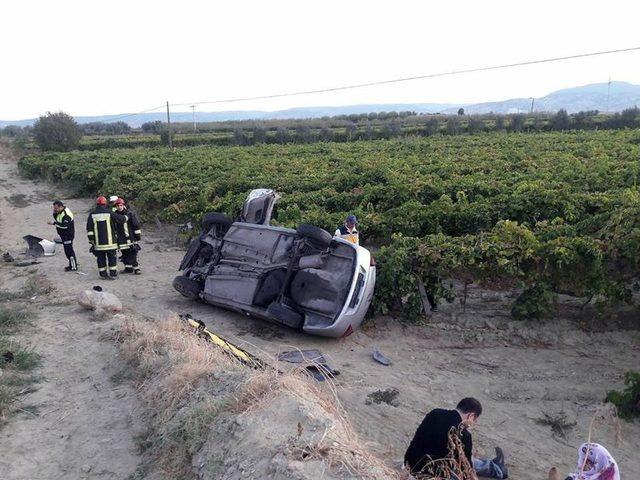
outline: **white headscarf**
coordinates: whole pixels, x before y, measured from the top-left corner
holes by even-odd
[[[621,480],[619,470],[616,462],[606,448],[596,443],[584,443],[579,450],[577,472],[571,476],[575,480]],[[589,463],[584,462],[587,458]],[[581,471],[584,465],[585,470]]]

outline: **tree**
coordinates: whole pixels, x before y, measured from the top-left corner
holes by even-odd
[[[281,126],[277,128],[277,129],[275,137],[277,143],[284,144],[288,143],[290,141],[289,130],[286,128]]]
[[[504,118],[502,115],[497,115],[495,121],[495,130],[498,131],[502,131],[505,129]]]
[[[304,144],[305,143],[311,143],[312,139],[312,134],[311,130],[308,125],[302,124],[295,127],[295,139],[296,143]]]
[[[353,140],[357,131],[357,125],[354,123],[348,123],[345,128],[346,137],[347,141],[349,141]]]
[[[457,115],[462,116],[466,113],[465,112],[464,107],[463,109],[462,107],[458,109],[457,114]]]
[[[236,127],[233,132],[233,145],[244,146],[248,144],[248,138],[244,131],[244,129],[240,127]]]
[[[320,134],[320,139],[323,141],[328,142],[333,141],[334,136],[333,132],[329,126],[325,125],[321,127]]]
[[[519,132],[523,130],[525,121],[525,116],[522,114],[513,114],[515,115],[511,115],[510,128],[511,132]]]
[[[432,117],[426,122],[425,127],[425,132],[427,136],[431,136],[436,134],[437,132],[438,134],[439,127],[439,123],[437,118],[436,117]]]
[[[457,134],[459,131],[459,126],[460,122],[458,118],[454,116],[449,116],[446,122],[446,125],[447,133],[453,135]]]
[[[168,128],[165,128],[160,131],[160,138],[161,144],[168,147],[170,144],[169,140],[171,137],[171,144],[173,145],[174,136],[174,132],[169,132]]]
[[[252,140],[254,144],[266,143],[266,129],[260,125],[256,125],[253,129],[253,133]]]
[[[569,130],[571,127],[571,121],[565,109],[561,109],[552,117],[551,122],[551,128],[558,131]]]
[[[476,116],[469,116],[468,121],[468,133],[472,134],[482,132],[484,128],[484,122],[480,117]]]
[[[45,151],[70,151],[77,147],[82,136],[82,132],[76,121],[69,115],[63,112],[54,113],[48,112],[45,116],[40,117],[34,124],[34,133],[35,139],[40,148]]]
[[[145,132],[152,133],[159,133],[162,128],[162,121],[158,120],[154,121],[146,122],[141,125],[141,129]]]

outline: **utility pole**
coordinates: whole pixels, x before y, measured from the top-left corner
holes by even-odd
[[[168,144],[169,148],[172,148],[172,138],[171,125],[170,118],[169,103],[167,100],[166,104],[167,114],[168,134]]]
[[[195,113],[195,105],[191,105],[193,118],[193,127],[194,133],[197,132],[196,122]]]
[[[533,97],[531,99],[531,103],[530,112],[532,115],[533,111],[535,98]]]
[[[606,112],[604,113],[609,113],[609,102],[610,94],[611,78],[609,77],[607,93],[606,108]]]

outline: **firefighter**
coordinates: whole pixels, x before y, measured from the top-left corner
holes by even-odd
[[[116,207],[115,202],[117,201],[119,197],[115,195],[113,195],[109,197],[109,205],[112,211],[114,212],[116,211]]]
[[[335,236],[346,240],[359,246],[359,234],[356,227],[358,222],[356,216],[351,214],[346,217],[344,225],[340,226],[336,231],[334,235]]]
[[[74,216],[70,209],[64,205],[62,201],[57,200],[53,202],[53,221],[47,222],[51,225],[55,225],[58,234],[63,244],[64,251],[69,263],[67,267],[65,267],[65,271],[77,271],[77,261],[73,246],[73,242],[75,234]]]
[[[119,215],[111,211],[107,204],[107,199],[103,196],[99,196],[96,200],[96,208],[88,215],[86,228],[89,241],[92,245],[90,250],[97,258],[98,269],[101,277],[113,279],[117,278],[117,251],[118,247],[116,231],[116,225],[126,222],[127,217],[123,215]]]
[[[122,260],[125,266],[124,273],[133,273],[137,275],[141,274],[141,270],[138,263],[137,257],[140,247],[138,243],[141,238],[141,226],[138,218],[136,214],[132,209],[127,207],[126,203],[122,198],[118,198],[114,203],[117,215],[126,217],[126,222],[116,224],[117,237],[119,248],[122,254]]]

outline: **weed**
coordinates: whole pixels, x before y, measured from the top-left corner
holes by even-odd
[[[26,312],[19,310],[5,308],[0,306],[0,334],[5,333],[14,329],[19,325],[24,322],[27,318]]]
[[[551,427],[553,434],[566,439],[566,434],[577,424],[575,421],[571,422],[567,421],[567,416],[563,411],[557,414],[553,414],[543,413],[543,417],[536,420],[538,424]]]

